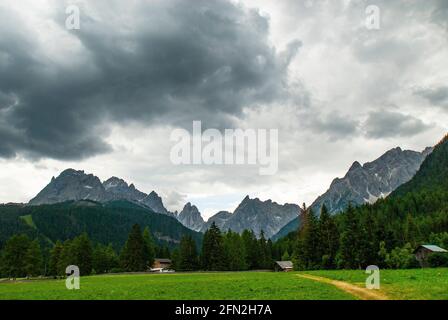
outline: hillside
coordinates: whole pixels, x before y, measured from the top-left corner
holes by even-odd
[[[23,233],[53,242],[72,238],[86,231],[92,241],[105,244],[112,243],[115,248],[120,248],[126,240],[133,224],[137,223],[143,228],[148,226],[158,244],[170,246],[177,245],[183,235],[191,235],[198,244],[202,240],[202,235],[185,227],[174,218],[163,214],[159,214],[127,201],[114,201],[103,204],[87,200],[82,201],[72,201],[58,204],[34,206],[22,206],[6,205],[0,206],[0,244],[14,234]]]
[[[343,212],[332,217],[337,226],[338,231],[333,234],[339,238],[331,242],[340,247],[338,252],[334,255],[336,264],[341,267],[356,268],[374,264],[380,266],[392,268],[407,266],[412,266],[412,261],[400,263],[390,257],[399,251],[408,253],[409,260],[413,257],[412,252],[417,246],[426,243],[431,243],[445,248],[448,247],[448,156],[448,139],[444,139],[437,145],[431,155],[426,158],[417,174],[406,184],[399,188],[386,199],[381,199],[374,204],[367,204],[354,208],[350,208]],[[292,232],[277,241],[275,245],[278,253],[294,251],[297,244],[297,235]],[[311,257],[304,262],[312,266],[320,263],[320,257]]]
[[[372,204],[382,198],[386,197],[399,187],[413,178],[428,155],[430,155],[433,149],[429,147],[421,152],[406,150],[397,147],[386,152],[380,157],[372,162],[368,162],[363,165],[356,161],[352,165],[343,178],[335,178],[327,191],[316,199],[311,206],[314,213],[319,214],[323,204],[325,204],[329,212],[333,214],[343,211],[350,205],[359,206],[367,203]],[[287,224],[277,233],[271,238],[274,240],[280,239],[298,228],[298,220],[297,218]]]
[[[396,191],[392,193],[391,197],[399,197],[411,192],[416,192],[427,191],[431,192],[438,191],[448,191],[448,136],[444,136],[446,137],[436,146],[434,151],[428,156],[426,161],[423,162],[420,169],[416,174],[413,179],[399,187]]]

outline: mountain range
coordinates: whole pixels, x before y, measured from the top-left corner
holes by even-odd
[[[311,206],[312,211],[318,214],[324,203],[330,213],[334,214],[347,208],[350,203],[355,206],[361,205],[367,203],[374,203],[380,198],[386,197],[400,186],[413,178],[426,158],[433,150],[433,148],[427,148],[421,152],[405,150],[398,147],[388,151],[377,159],[362,165],[357,161],[353,163],[344,177],[334,179],[329,188],[325,193],[317,198]],[[292,231],[298,229],[300,219],[296,218],[284,226],[277,234],[273,236],[273,240],[281,238],[285,236]]]
[[[68,201],[89,200],[104,203],[115,200],[127,200],[138,204],[148,208],[154,212],[174,216],[176,216],[164,207],[161,197],[154,191],[148,194],[137,190],[133,184],[128,185],[124,180],[116,177],[112,177],[102,183],[98,177],[91,174],[87,174],[82,170],[67,169],[60,174],[57,178],[53,177],[50,183],[31,200],[27,203],[30,205],[53,204]]]
[[[57,177],[53,177],[48,185],[28,203],[32,206],[61,203],[67,201],[91,200],[100,203],[106,203],[119,200],[125,200],[155,212],[175,218],[186,227],[194,231],[205,232],[214,223],[222,230],[229,229],[236,232],[241,232],[246,229],[251,229],[260,237],[262,230],[267,238],[277,239],[296,229],[299,223],[297,217],[302,212],[297,204],[279,204],[271,200],[263,201],[257,198],[252,199],[247,195],[233,212],[221,211],[204,221],[197,207],[191,203],[187,203],[179,214],[173,213],[166,209],[160,196],[154,190],[148,194],[139,190],[133,185],[118,177],[112,177],[103,182],[94,175],[68,168]],[[362,165],[358,162],[354,162],[344,177],[334,179],[327,191],[316,199],[311,207],[314,212],[319,212],[322,205],[326,205],[330,213],[336,213],[345,209],[349,203],[356,206],[366,203],[374,203],[377,199],[385,197],[401,185],[409,181],[416,173],[427,156],[434,149],[428,148],[421,152],[393,148],[377,159]]]

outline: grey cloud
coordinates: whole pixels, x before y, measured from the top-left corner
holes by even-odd
[[[193,5],[187,1],[175,0],[150,3],[143,1],[126,3],[115,1],[91,1],[81,8],[81,30],[70,31],[71,41],[80,46],[79,50],[63,50],[67,64],[58,63],[46,54],[46,48],[36,39],[34,30],[26,29],[18,16],[4,7],[0,8],[0,97],[11,95],[18,97],[18,103],[6,113],[1,113],[0,126],[0,156],[13,156],[18,153],[33,157],[49,157],[59,159],[78,159],[109,151],[110,147],[104,141],[109,124],[114,122],[125,124],[133,120],[149,125],[160,124],[191,127],[191,120],[202,120],[205,126],[223,127],[232,125],[231,118],[241,116],[244,107],[259,103],[268,103],[281,100],[288,96],[286,84],[288,66],[301,44],[295,40],[283,52],[268,44],[269,21],[256,10],[249,10],[225,0],[210,1],[200,0]],[[65,2],[56,1],[60,15],[53,17],[53,21],[65,33]]]
[[[359,124],[359,121],[353,119],[349,116],[345,116],[335,113],[324,115],[321,114],[315,110],[311,113],[301,118],[304,120],[303,124],[312,131],[316,133],[322,134],[326,134],[330,140],[337,140],[353,136],[357,132]]]
[[[379,138],[402,137],[408,137],[416,135],[429,129],[429,126],[419,119],[397,112],[383,110],[370,112],[367,119],[364,124],[365,134],[368,138],[373,138],[377,139]]]
[[[415,91],[415,94],[424,98],[429,101],[432,105],[441,107],[448,108],[448,87],[446,86],[440,86],[442,87],[433,88],[429,88],[419,89]]]

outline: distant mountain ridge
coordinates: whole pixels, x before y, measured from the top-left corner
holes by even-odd
[[[413,178],[428,155],[434,150],[429,147],[420,152],[404,150],[398,147],[388,151],[380,157],[372,162],[368,162],[363,165],[356,161],[352,165],[344,177],[334,179],[327,191],[316,199],[311,206],[312,212],[319,213],[323,204],[325,204],[330,213],[334,214],[344,210],[348,207],[349,203],[356,206],[368,203],[374,203],[380,198],[385,198],[399,187],[409,181]],[[298,219],[296,218],[284,226],[272,239],[276,240],[285,236],[289,233],[297,229],[299,225]]]
[[[153,211],[159,213],[174,216],[174,214],[168,211],[164,206],[162,200],[154,190],[149,194],[140,191],[132,184],[128,185],[124,180],[116,177],[112,177],[102,183],[100,179],[92,174],[86,174],[83,170],[66,169],[56,178],[52,178],[50,183],[32,199],[27,203],[31,205],[54,204],[69,201],[90,200],[102,203],[117,200],[127,200],[147,207]]]
[[[405,150],[398,147],[388,151],[380,157],[372,162],[368,162],[363,165],[356,161],[352,165],[344,177],[334,179],[328,191],[317,198],[311,206],[314,212],[319,212],[324,203],[331,214],[342,211],[347,207],[350,202],[353,205],[360,205],[366,203],[374,203],[379,199],[387,196],[398,187],[404,183],[408,182],[416,173],[427,156],[432,150],[432,148],[427,148],[421,152]]]
[[[287,204],[281,205],[271,200],[263,201],[257,198],[251,199],[247,195],[233,213],[222,211],[210,218],[202,229],[203,232],[210,227],[213,222],[223,231],[230,230],[240,233],[247,229],[253,231],[258,237],[263,231],[266,238],[269,238],[276,233],[286,224],[299,215],[300,207],[294,204]]]

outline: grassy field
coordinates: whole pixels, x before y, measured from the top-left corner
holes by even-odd
[[[42,300],[51,299],[142,299],[148,300],[169,299],[215,299],[219,300],[232,299],[266,300],[275,299],[354,299],[351,295],[341,291],[334,287],[298,277],[292,273],[252,272],[237,272],[235,273],[151,274],[135,275],[114,275],[81,277],[81,290],[70,291],[65,288],[65,280],[43,280],[9,283],[0,283],[0,299],[38,299]]]
[[[448,268],[441,268],[433,269],[430,268],[426,269],[394,270],[380,270],[380,276],[381,292],[385,294],[391,299],[416,300],[448,300]],[[311,271],[306,273],[342,281],[347,282],[361,286],[365,286],[366,275],[363,270],[357,271],[334,270],[336,271]]]
[[[36,299],[40,300],[55,299],[77,299],[81,300],[100,299],[141,299],[148,300],[171,299],[206,299],[224,300],[229,299],[269,300],[291,299],[300,300],[357,299],[352,295],[339,289],[332,285],[302,278],[296,272],[286,273],[260,272],[236,272],[234,273],[200,273],[113,275],[81,277],[81,290],[70,291],[65,288],[65,280],[45,280],[6,282],[0,282],[0,299]],[[392,299],[448,299],[448,269],[418,269],[414,270],[387,270],[381,271],[381,292],[385,294]],[[362,271],[343,271],[310,271],[305,274],[314,275],[343,281],[363,287],[367,275]]]

